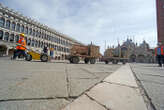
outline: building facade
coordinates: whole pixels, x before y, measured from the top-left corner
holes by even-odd
[[[20,33],[24,33],[26,37],[25,37],[28,49],[29,48],[31,48],[36,51],[42,51],[44,46],[48,46],[49,49],[54,50],[54,57],[60,59],[64,59],[67,54],[68,56],[70,49],[71,45],[76,43],[78,44],[82,44],[80,43],[74,39],[71,38],[64,34],[60,33],[53,29],[47,26],[35,21],[30,18],[24,16],[18,12],[13,11],[13,10],[3,6],[4,5],[0,4],[0,56],[5,55],[11,55],[13,52],[13,47],[19,39],[19,35]]]
[[[161,42],[164,46],[164,0],[156,0],[156,3],[157,7],[156,5],[157,9],[157,24],[158,38],[158,42]]]
[[[111,52],[113,51],[118,52],[121,52],[119,51],[120,49],[122,54],[124,54],[125,58],[128,58],[129,60],[129,62],[145,63],[154,63],[156,62],[155,58],[154,49],[150,49],[149,44],[144,41],[139,45],[134,43],[131,39],[127,39],[122,45],[119,45],[115,48],[111,47],[113,48],[109,48],[105,51],[104,55],[112,56]],[[118,55],[120,54],[118,53],[117,53]]]

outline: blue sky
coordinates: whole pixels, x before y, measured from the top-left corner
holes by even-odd
[[[55,29],[76,39],[86,44],[90,43],[91,41],[95,44],[101,46],[101,52],[105,51],[104,50],[105,42],[106,40],[106,45],[117,45],[118,40],[121,43],[127,39],[127,37],[132,38],[136,42],[140,43],[145,40],[153,47],[155,46],[157,41],[156,28],[156,15],[155,0],[0,0],[1,3],[10,8],[18,11],[24,15],[32,18]]]

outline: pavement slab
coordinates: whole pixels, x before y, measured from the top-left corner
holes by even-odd
[[[63,99],[55,99],[51,100],[32,100],[16,101],[0,102],[0,110],[56,110],[61,109],[69,103],[67,100]]]
[[[10,87],[8,92],[4,94],[1,94],[1,99],[5,100],[6,99],[21,99],[38,98],[57,97],[68,97],[67,88],[67,84],[66,80],[60,80],[60,78],[65,79],[66,79],[65,75],[64,74],[59,72],[60,73],[54,74],[55,73],[50,71],[48,72],[41,72],[37,74],[31,78],[22,82],[17,83],[15,86],[11,87]]]
[[[70,96],[74,97],[78,97],[80,95],[88,89],[95,85],[98,81],[96,80],[98,79],[79,79],[81,80],[77,79],[70,79]]]
[[[70,104],[63,109],[61,110],[108,110],[104,108],[104,107],[92,100],[88,97],[85,95],[80,96],[78,99],[75,100]]]
[[[95,100],[105,106],[110,110],[147,110],[147,109],[142,96],[141,97],[139,89],[132,88],[125,86],[120,86],[120,85],[105,83],[106,82],[99,84],[90,90],[90,91],[86,93]]]
[[[129,86],[138,87],[137,82],[136,84],[135,78],[130,68],[129,64],[128,64],[124,66],[123,66],[120,68],[115,72],[103,80],[106,82],[113,83],[115,83]]]
[[[87,90],[96,84],[102,81],[102,80],[113,72],[117,70],[116,69],[121,66],[119,65],[112,66],[114,67],[109,71],[108,69],[111,68],[110,66],[106,65],[86,65],[80,66],[82,65],[77,65],[77,67],[74,66],[74,65],[70,65],[67,67],[68,69],[69,85],[70,93],[69,95],[73,97],[76,97],[80,95]],[[99,66],[100,66],[100,68],[96,68]],[[107,70],[107,68],[104,67],[108,67],[108,68]]]

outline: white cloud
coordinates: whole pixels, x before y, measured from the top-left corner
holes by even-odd
[[[140,42],[144,39],[147,40],[153,47],[156,43],[156,19],[155,1],[153,0],[15,0],[9,1],[11,0],[6,0],[2,1],[5,5],[10,6],[9,7],[19,11],[25,15],[29,16],[38,20],[42,23],[44,23],[51,27],[52,27],[82,42],[87,44],[92,41],[102,47],[101,51],[105,50],[104,49],[104,42],[106,41],[108,45],[117,45],[117,40],[123,41],[129,36],[135,36],[135,41]]]

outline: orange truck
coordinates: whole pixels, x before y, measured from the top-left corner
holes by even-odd
[[[90,64],[95,64],[96,62],[96,58],[97,60],[100,56],[100,52],[99,51],[100,47],[98,46],[93,45],[93,44],[86,46],[84,45],[74,44],[70,50],[70,54],[67,59],[71,62],[69,63],[78,64],[80,60],[83,60],[87,65],[90,61]]]

